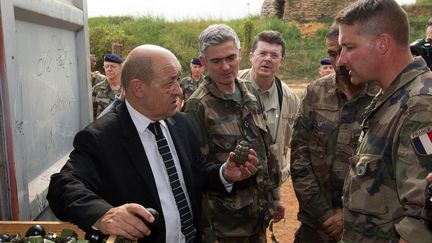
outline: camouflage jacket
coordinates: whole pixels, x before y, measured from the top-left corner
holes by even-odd
[[[99,83],[93,87],[92,92],[93,106],[94,114],[94,118],[95,118],[108,106],[114,101],[115,97],[115,96],[120,94],[120,90],[111,90],[111,89],[106,78],[105,81]]]
[[[254,94],[256,92],[250,82],[239,80],[235,81],[237,88],[241,91],[242,105],[231,99],[226,98],[210,78],[206,77],[204,81],[187,101],[185,111],[193,119],[197,126],[202,152],[208,160],[217,163],[223,163],[227,160],[229,152],[233,151],[237,143],[247,137],[253,149],[257,152],[258,170],[256,175],[244,181],[234,183],[234,187],[231,193],[219,193],[213,192],[205,193],[203,197],[203,212],[209,225],[205,226],[209,228],[214,237],[222,237],[249,236],[257,233],[259,227],[266,227],[269,221],[269,210],[275,200],[279,200],[277,188],[277,181],[279,181],[278,164],[269,152],[266,139],[272,139],[268,133],[259,100]],[[209,232],[206,228],[203,232]],[[204,236],[208,239],[212,237]]]
[[[380,89],[374,85],[367,85],[354,97],[349,102],[337,83],[335,75],[331,74],[316,80],[308,85],[303,98],[298,117],[295,124],[292,141],[291,168],[293,186],[299,202],[298,220],[313,228],[320,229],[322,223],[328,218],[333,215],[336,208],[342,208],[342,193],[344,180],[349,164],[349,159],[354,153],[361,130],[360,125],[364,117],[365,110]]]
[[[192,77],[191,75],[188,76],[183,78],[180,83],[180,87],[182,88],[183,94],[183,99],[186,101],[192,94],[203,80],[203,76],[200,77],[199,80],[195,81]]]
[[[91,72],[91,87],[93,87],[97,84],[105,80],[106,80],[106,76],[105,76],[98,71],[93,71],[95,72]]]
[[[300,100],[297,96],[285,83],[280,81],[276,76],[275,79],[275,83],[278,82],[282,85],[280,87],[281,97],[282,95],[280,111],[278,111],[275,121],[277,125],[276,126],[276,135],[270,147],[270,148],[277,158],[277,161],[280,163],[279,167],[281,168],[281,178],[280,185],[288,179],[290,172],[290,164],[289,151],[294,123],[299,107]],[[240,70],[238,77],[254,83],[251,73],[251,69]],[[268,115],[274,113],[269,113],[265,112],[266,117],[268,123]],[[276,97],[277,100],[280,97]],[[265,111],[267,110],[264,106]]]
[[[344,188],[344,230],[342,238],[344,242],[398,242],[399,236],[410,242],[420,243],[432,241],[432,230],[426,226],[431,226],[432,220],[430,201],[426,195],[426,184],[425,177],[432,169],[432,73],[421,58],[417,58],[402,71],[385,91],[379,93],[372,102],[362,126],[362,131],[359,141],[360,143],[355,155],[350,160],[350,166]]]

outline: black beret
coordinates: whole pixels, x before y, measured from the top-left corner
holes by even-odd
[[[197,65],[201,66],[202,65],[199,59],[200,58],[194,57],[191,59],[191,63]]]
[[[323,57],[321,58],[320,59],[320,64],[323,65],[331,65],[330,60],[328,57]]]
[[[121,64],[123,62],[122,58],[119,57],[119,56],[112,54],[108,54],[104,56],[104,61],[109,62],[111,62]]]

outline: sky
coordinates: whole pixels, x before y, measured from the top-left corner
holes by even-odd
[[[88,17],[107,16],[122,16],[126,15],[133,16],[153,16],[162,17],[168,20],[195,19],[195,18],[216,19],[220,18],[224,20],[230,19],[241,18],[251,15],[259,15],[263,1],[265,0],[120,0],[87,0],[88,12]],[[415,2],[415,0],[397,0],[397,2],[406,4]]]

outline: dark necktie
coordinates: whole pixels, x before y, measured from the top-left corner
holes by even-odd
[[[181,223],[181,230],[185,238],[185,243],[193,242],[195,235],[195,229],[193,223],[193,219],[192,214],[187,202],[185,194],[181,186],[177,172],[171,152],[166,139],[161,130],[159,121],[154,123],[150,123],[148,127],[151,132],[155,135],[158,148],[159,152],[162,157],[169,178],[170,184],[177,206],[180,215]]]

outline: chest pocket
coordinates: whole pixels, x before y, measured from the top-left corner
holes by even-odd
[[[320,102],[314,104],[312,108],[313,110],[311,115],[311,119],[312,123],[311,126],[313,130],[312,133],[312,148],[316,147],[320,151],[325,150],[327,145],[328,140],[332,133],[334,132],[335,128],[334,124],[339,124],[339,113],[337,103],[333,104],[324,103]]]
[[[353,211],[363,214],[374,215],[382,219],[391,217],[391,215],[385,215],[390,212],[386,205],[390,199],[385,195],[390,195],[392,189],[385,185],[384,182],[386,180],[382,161],[379,156],[373,155],[356,155],[350,158],[350,164],[351,168],[348,175],[348,178],[345,183],[345,194],[348,198],[348,208]]]
[[[228,156],[229,152],[234,150],[238,138],[241,135],[238,128],[238,124],[237,120],[228,120],[224,122],[216,125],[209,126],[209,133],[211,137],[210,145],[211,153],[215,155],[217,160],[221,163],[225,162]]]

